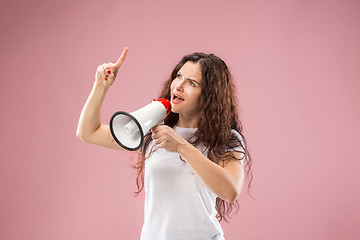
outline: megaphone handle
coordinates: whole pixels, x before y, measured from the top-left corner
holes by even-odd
[[[164,120],[159,121],[156,125],[156,126],[159,125],[164,125]]]

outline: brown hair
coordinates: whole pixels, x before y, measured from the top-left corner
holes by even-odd
[[[227,161],[231,159],[242,160],[245,158],[246,179],[248,183],[248,194],[250,190],[252,179],[251,165],[252,161],[247,148],[246,140],[242,133],[242,126],[238,116],[237,106],[234,88],[231,75],[227,66],[223,60],[213,54],[208,54],[197,52],[184,56],[178,64],[174,68],[169,79],[164,84],[162,92],[159,98],[165,98],[170,100],[170,90],[171,82],[175,79],[178,72],[183,65],[188,61],[200,64],[202,73],[200,104],[200,119],[198,123],[198,128],[189,142],[195,146],[201,143],[205,146],[210,160],[218,164],[220,158]],[[149,157],[152,153],[153,149],[147,154],[148,147],[151,140],[151,130],[145,136],[144,141],[138,161],[134,166],[137,171],[137,186],[138,190],[134,193],[137,195],[141,192],[144,186],[144,171],[145,159]],[[237,199],[234,203],[229,203],[218,197],[216,201],[217,217],[219,221],[224,220],[227,222],[234,207],[238,212],[239,206]],[[164,124],[173,127],[177,122],[180,114],[171,112],[164,120]],[[231,155],[226,155],[227,150],[242,146],[243,158],[238,159]],[[231,132],[232,129],[236,130],[242,137],[242,142],[237,138],[235,134]]]

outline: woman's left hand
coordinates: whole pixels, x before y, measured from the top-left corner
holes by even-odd
[[[152,138],[157,146],[171,152],[179,152],[180,147],[188,143],[187,141],[180,136],[170,127],[166,125],[159,125],[151,129],[152,133]]]

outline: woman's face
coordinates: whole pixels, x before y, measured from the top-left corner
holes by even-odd
[[[202,79],[201,66],[199,63],[195,63],[188,61],[181,68],[177,74],[177,77],[172,81],[171,86],[171,98],[172,112],[177,113],[198,114],[199,106],[199,100],[201,93],[201,89],[200,84]]]

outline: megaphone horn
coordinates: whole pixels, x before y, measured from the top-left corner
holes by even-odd
[[[170,113],[171,109],[171,103],[166,98],[162,98],[157,100],[153,99],[151,103],[136,111],[129,113],[123,111],[119,111],[113,114],[110,120],[110,130],[113,137],[118,144],[125,149],[130,151],[134,151],[138,149],[142,146],[145,134],[153,127],[161,123],[166,116]]]

